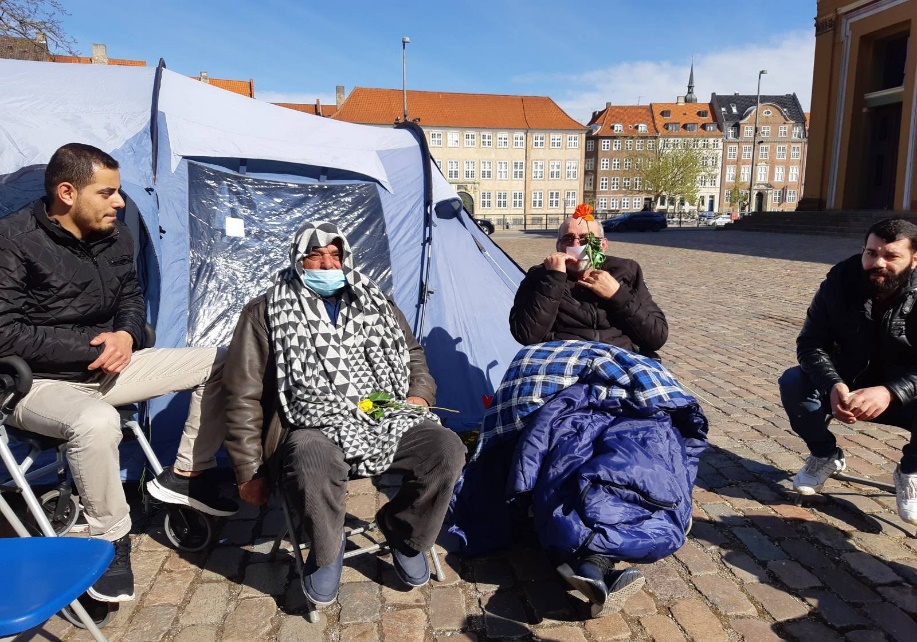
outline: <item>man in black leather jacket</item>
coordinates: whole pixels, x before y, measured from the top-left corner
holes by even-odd
[[[805,440],[811,454],[794,479],[794,488],[802,494],[819,493],[828,477],[847,468],[844,456],[828,426],[829,415],[846,424],[867,420],[910,429],[911,441],[903,447],[903,456],[894,474],[899,515],[904,520],[917,525],[917,377],[917,314],[913,313],[917,296],[917,226],[902,219],[884,219],[869,228],[862,254],[853,256],[832,267],[811,303],[796,346],[799,365],[786,371],[778,381],[782,400],[793,430]]]
[[[231,515],[237,504],[219,496],[201,473],[216,465],[214,455],[222,441],[225,427],[221,379],[223,352],[215,348],[141,349],[146,309],[134,267],[133,244],[126,226],[117,219],[118,210],[124,207],[117,160],[90,145],[71,143],[58,149],[48,163],[45,179],[46,197],[0,220],[0,356],[19,356],[29,365],[35,377],[30,392],[16,405],[9,422],[20,429],[68,441],[67,458],[92,536],[114,542],[115,560],[88,592],[96,599],[112,602],[133,600],[134,584],[130,561],[130,514],[121,483],[118,448],[122,433],[120,417],[115,407],[182,390],[193,390],[187,420],[175,464],[147,484],[148,491],[160,501],[188,505],[213,515]]]

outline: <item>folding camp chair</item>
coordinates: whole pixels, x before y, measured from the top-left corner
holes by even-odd
[[[271,555],[276,556],[284,539],[289,539],[300,580],[303,574],[304,562],[302,551],[310,546],[310,542],[299,542],[298,533],[303,532],[298,526],[301,522],[294,519],[294,514],[290,502],[290,491],[284,488],[284,484],[280,482],[278,486],[280,490],[278,494],[285,518],[285,529],[278,533],[271,550]],[[377,533],[377,537],[371,539],[369,544],[345,550],[344,559],[381,550],[388,546],[377,525],[373,520],[357,526],[346,526],[344,535],[348,545],[352,544],[351,538],[372,533]],[[432,576],[438,581],[444,581],[445,574],[434,546],[427,551],[432,562]],[[312,623],[319,622],[319,616],[316,605],[306,595],[306,619]]]

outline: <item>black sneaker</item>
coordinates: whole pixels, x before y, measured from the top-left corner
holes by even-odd
[[[113,542],[115,552],[113,560],[105,572],[87,592],[91,598],[104,602],[119,602],[130,601],[134,599],[134,579],[130,559],[131,544],[129,534]]]
[[[147,484],[147,490],[155,498],[165,503],[187,506],[213,516],[230,516],[238,510],[238,505],[233,501],[220,496],[214,484],[208,480],[206,474],[193,477],[187,477],[176,475],[171,467],[166,467],[161,474]]]
[[[636,568],[629,568],[618,571],[613,571],[604,578],[608,588],[608,595],[604,605],[592,605],[592,615],[597,617],[620,611],[629,598],[640,591],[645,584],[645,579],[642,573]]]

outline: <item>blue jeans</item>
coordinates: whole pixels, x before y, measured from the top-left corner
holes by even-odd
[[[796,366],[785,371],[778,381],[782,404],[786,411],[792,430],[804,440],[811,454],[818,457],[827,457],[834,453],[837,446],[835,437],[828,428],[828,419],[831,413],[830,404],[830,391],[818,389],[800,367]],[[917,474],[917,431],[914,426],[917,421],[917,403],[913,402],[903,405],[893,402],[892,406],[871,422],[901,427],[911,431],[911,441],[902,448],[901,471],[906,474]]]

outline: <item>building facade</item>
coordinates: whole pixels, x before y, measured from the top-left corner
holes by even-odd
[[[634,167],[635,159],[643,153],[656,151],[657,133],[650,106],[616,106],[606,103],[605,109],[593,113],[586,138],[584,177],[585,200],[592,203],[600,216],[618,212],[643,209],[646,198],[652,200],[652,194],[647,191]]]
[[[806,196],[799,209],[859,209],[917,211],[917,89],[914,82],[917,65],[917,0],[818,0],[815,30],[816,41],[811,112],[814,125],[811,129],[811,151],[806,169]]]
[[[556,226],[564,216],[570,214],[583,199],[585,126],[569,117],[554,101],[546,97],[411,91],[407,92],[408,117],[419,122],[425,133],[432,157],[444,175],[460,194],[467,210],[476,216],[492,220],[498,226]],[[404,117],[404,97],[401,90],[363,88],[353,89],[332,118],[356,123],[388,126]]]
[[[805,113],[795,94],[760,96],[760,107],[757,95],[723,94],[714,93],[711,98],[711,111],[724,135],[720,180],[720,201],[723,209],[737,213],[741,210],[748,211],[749,189],[752,193],[751,211],[795,211],[803,195],[805,168],[808,144]]]

